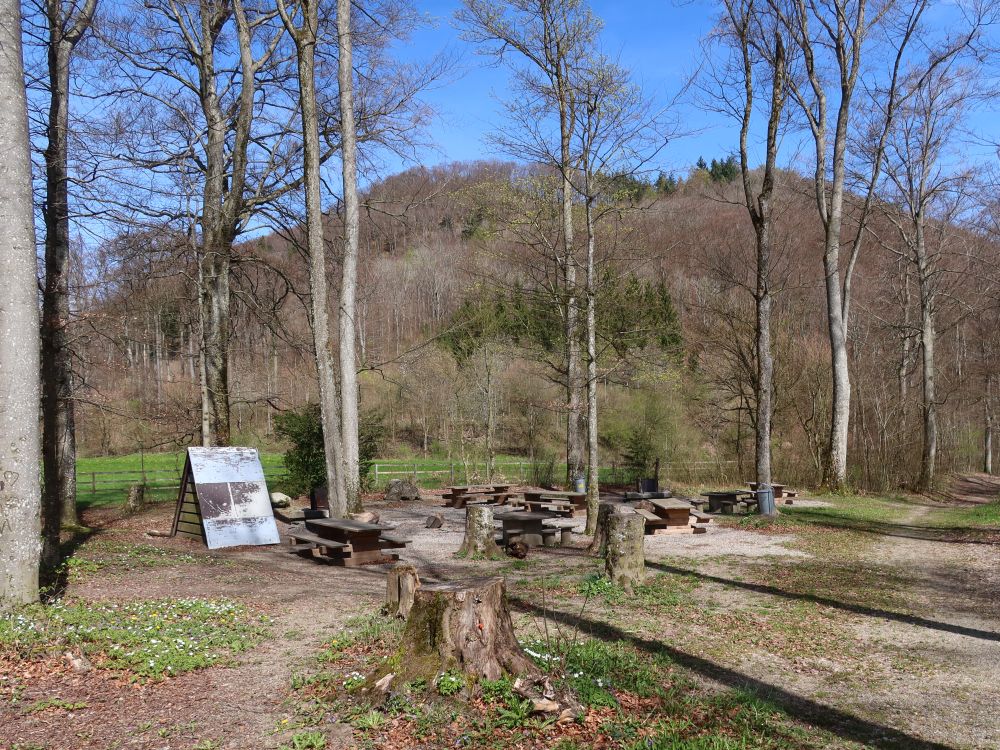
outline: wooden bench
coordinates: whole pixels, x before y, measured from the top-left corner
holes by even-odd
[[[691,509],[690,515],[696,519],[696,522],[698,522],[706,524],[712,522],[712,516],[699,510]]]
[[[286,533],[289,538],[289,551],[297,553],[310,552],[317,549],[323,549],[334,550],[346,548],[347,544],[324,538],[303,529],[293,528]]]

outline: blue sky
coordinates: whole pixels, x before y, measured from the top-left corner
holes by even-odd
[[[439,112],[429,134],[437,148],[423,156],[427,164],[498,157],[484,138],[497,123],[501,110],[498,99],[507,96],[508,70],[492,66],[490,60],[475,53],[475,48],[461,40],[452,20],[458,0],[431,0],[417,5],[436,23],[416,34],[400,56],[423,60],[445,48],[459,57],[461,69],[454,78],[423,97]],[[622,63],[630,68],[647,95],[666,105],[676,94],[701,57],[700,41],[712,27],[715,5],[700,0],[678,4],[669,0],[630,0],[623,2],[592,0],[592,9],[604,21],[603,44],[608,53],[619,55]],[[682,108],[684,129],[699,131],[674,142],[659,156],[659,166],[665,170],[685,174],[701,154],[707,159],[733,152],[737,130],[720,118],[703,113],[690,104]]]
[[[398,51],[402,58],[427,59],[443,49],[457,55],[461,66],[455,77],[426,94],[425,98],[438,112],[429,134],[436,147],[421,155],[424,164],[507,157],[496,153],[485,138],[502,116],[498,99],[508,96],[508,69],[493,66],[490,59],[477,54],[473,46],[461,40],[452,18],[460,0],[418,0],[417,6],[434,23],[415,34],[410,43]],[[718,3],[706,0],[590,0],[591,9],[604,21],[601,44],[608,53],[619,56],[648,96],[662,106],[670,102],[698,66],[703,56],[702,41],[711,29],[719,11]],[[736,122],[700,109],[690,91],[674,110],[686,135],[669,144],[651,167],[685,176],[700,155],[708,160],[734,153],[737,146],[738,128]],[[809,170],[812,166],[804,161],[811,152],[801,140],[803,134],[788,133],[779,158],[786,166]],[[992,107],[984,107],[970,116],[969,126],[989,142],[1000,141],[1000,127]],[[933,4],[924,17],[930,29],[946,29],[955,18],[955,6],[948,0]],[[965,144],[960,152],[966,160],[983,163],[996,160],[996,150],[991,144]],[[387,171],[396,171],[408,165],[389,163]],[[752,142],[751,150],[761,150]]]

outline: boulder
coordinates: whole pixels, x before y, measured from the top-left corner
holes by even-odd
[[[349,515],[351,519],[362,523],[377,524],[379,523],[380,517],[377,513],[366,511],[367,512],[353,513]]]
[[[290,497],[280,492],[272,492],[270,496],[270,501],[273,508],[290,508],[292,502]]]
[[[385,495],[385,500],[389,502],[408,501],[415,501],[420,500],[420,495],[419,490],[416,485],[409,481],[396,479],[391,481],[387,487]]]

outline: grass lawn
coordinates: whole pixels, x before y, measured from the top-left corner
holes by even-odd
[[[184,463],[185,451],[155,453],[133,454],[119,456],[78,458],[77,465],[78,507],[82,508],[123,503],[132,484],[141,480],[144,470],[146,475],[147,492],[152,500],[174,500]],[[261,453],[262,466],[269,481],[284,474],[283,456],[278,453]]]

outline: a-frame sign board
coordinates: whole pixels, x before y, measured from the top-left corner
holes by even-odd
[[[262,469],[257,451],[251,448],[227,447],[223,448],[188,448],[171,533],[203,540],[210,549],[230,546],[276,544],[280,542]]]

